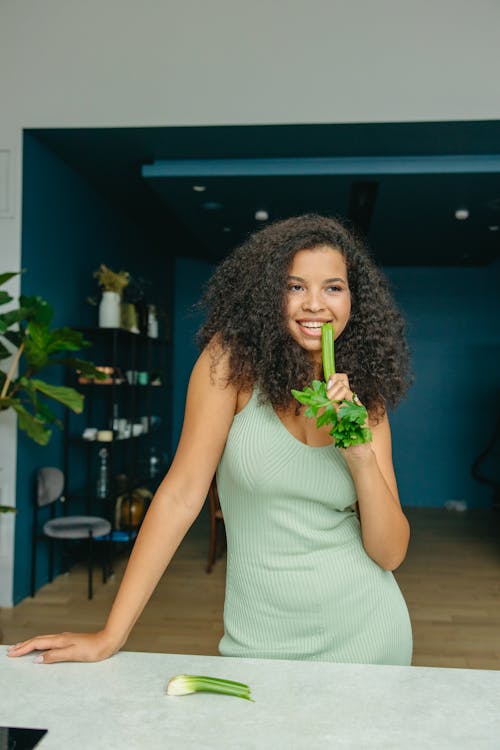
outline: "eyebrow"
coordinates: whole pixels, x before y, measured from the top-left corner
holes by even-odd
[[[323,283],[327,283],[338,282],[346,283],[344,279],[340,277],[332,277],[334,278],[329,278],[325,279]],[[303,277],[293,275],[289,275],[287,279],[292,279],[303,282],[306,280],[302,278]]]

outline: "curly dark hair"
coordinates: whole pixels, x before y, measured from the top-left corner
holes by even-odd
[[[372,416],[378,419],[387,407],[392,408],[400,402],[412,381],[409,351],[404,332],[404,321],[390,293],[387,280],[372,258],[365,243],[340,220],[315,214],[307,214],[274,222],[253,234],[222,261],[205,287],[197,307],[206,311],[206,320],[197,333],[197,344],[203,349],[215,338],[221,345],[217,349],[219,355],[229,354],[229,382],[243,388],[251,388],[257,383],[262,398],[278,410],[290,408],[292,388],[303,389],[315,376],[314,365],[308,354],[291,336],[286,324],[285,306],[288,272],[294,256],[298,251],[326,245],[340,251],[346,263],[351,299],[351,314],[348,324],[335,343],[336,370],[347,373],[352,388],[360,397]]]

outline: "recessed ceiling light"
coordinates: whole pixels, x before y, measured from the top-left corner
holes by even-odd
[[[469,210],[465,208],[460,208],[455,211],[455,218],[458,220],[465,220],[469,218]]]
[[[494,232],[499,231],[500,228],[499,225],[490,225],[489,228],[490,231]]]
[[[269,213],[265,210],[257,210],[254,215],[256,220],[259,221],[267,221],[269,218]]]
[[[193,185],[193,190],[196,192],[202,192],[206,191],[206,186],[202,185]]]
[[[212,211],[216,211],[222,209],[222,204],[218,202],[214,201],[207,201],[202,204],[202,206],[205,210]]]

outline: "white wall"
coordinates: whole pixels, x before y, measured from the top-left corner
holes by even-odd
[[[499,56],[500,4],[495,0],[375,0],[175,0],[33,0],[4,0],[0,4],[2,73],[9,71],[3,84],[7,118],[26,126],[77,125],[133,125],[328,122],[496,118],[499,114]]]
[[[0,149],[10,153],[9,210],[0,215],[0,267],[11,270],[20,266],[21,148],[23,127],[48,127],[315,123],[500,119],[500,3],[494,0],[335,0],[141,0],[0,0]],[[15,429],[8,414],[0,416],[0,485],[3,497],[15,497]],[[0,606],[11,603],[12,523],[8,521],[1,536]]]

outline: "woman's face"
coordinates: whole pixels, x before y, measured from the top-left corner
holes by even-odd
[[[351,308],[351,296],[348,284],[346,264],[340,251],[325,245],[310,249],[299,250],[294,256],[288,274],[286,298],[286,310],[287,326],[294,340],[311,355],[316,362],[321,362],[321,325],[326,322],[332,322],[336,339],[342,333],[349,320]]]

